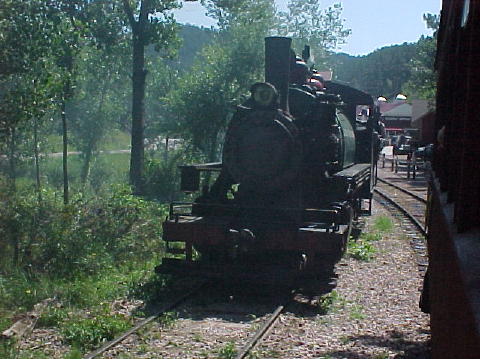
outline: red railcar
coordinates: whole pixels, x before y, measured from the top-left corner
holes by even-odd
[[[436,137],[428,215],[428,243],[430,267],[426,288],[428,292],[432,337],[432,358],[480,358],[480,352],[480,140],[480,127],[478,122],[480,110],[480,0],[443,0],[439,33],[436,66],[438,77],[437,103],[435,127]]]

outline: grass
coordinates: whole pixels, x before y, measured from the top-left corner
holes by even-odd
[[[347,247],[347,255],[352,258],[362,261],[371,261],[374,257],[376,250],[375,248],[369,239],[360,237],[359,239],[355,240],[349,240]]]
[[[113,130],[103,143],[99,146],[100,150],[119,150],[130,149],[131,145],[131,136],[129,133],[123,132],[119,130]]]
[[[89,350],[94,348],[104,341],[112,340],[116,335],[131,327],[131,321],[123,316],[119,315],[112,315],[109,313],[100,313],[102,314],[97,314],[92,318],[86,318],[76,317],[70,319],[63,324],[61,328],[61,332],[66,343],[84,350]]]
[[[114,268],[94,276],[78,278],[71,281],[50,279],[40,276],[32,278],[18,272],[12,277],[0,277],[0,329],[4,330],[12,324],[13,314],[27,311],[35,304],[48,297],[55,297],[62,303],[61,307],[52,305],[43,312],[37,323],[37,327],[54,327],[59,328],[66,342],[82,352],[93,348],[105,340],[111,339],[117,334],[132,326],[130,320],[120,315],[112,315],[109,311],[109,307],[105,304],[118,297],[127,297],[133,295],[139,285],[153,275],[153,268],[157,261],[152,261],[146,265],[137,265],[135,270],[130,267]],[[0,358],[10,359],[31,358],[47,358],[41,353],[36,353],[34,357],[29,352],[18,351],[14,343],[4,342],[0,348]],[[176,313],[168,313],[161,319],[165,325],[172,325],[177,316]],[[74,348],[66,358],[74,359],[78,357]],[[82,309],[87,307],[89,314],[86,318]]]
[[[130,162],[130,153],[123,153],[107,154],[105,153],[97,155],[96,159],[92,162],[89,179],[90,187],[97,192],[116,183],[128,183],[128,177]],[[43,186],[49,186],[59,190],[63,188],[63,170],[62,157],[46,157],[41,159],[40,164],[41,181]],[[27,159],[18,165],[18,173],[17,184],[18,188],[33,188],[35,185],[35,167],[32,159]],[[68,157],[68,167],[69,179],[72,193],[78,192],[81,188],[80,177],[83,161],[80,155],[72,155]]]
[[[374,230],[371,232],[366,233],[362,233],[359,238],[350,238],[347,247],[347,255],[352,258],[362,261],[371,261],[374,257],[377,251],[373,243],[383,239],[383,234],[392,232],[394,227],[392,220],[389,217],[381,216],[375,219],[373,226]]]
[[[320,297],[317,304],[318,310],[321,314],[326,314],[344,307],[346,303],[346,301],[337,291],[333,290],[331,292],[324,295]]]
[[[347,255],[352,258],[362,261],[369,261],[373,260],[377,251],[373,243],[378,241],[382,239],[384,234],[389,233],[393,231],[394,227],[392,220],[388,217],[384,216],[376,217],[373,227],[374,231],[366,233],[362,233],[359,238],[350,238],[347,247]]]
[[[389,217],[384,216],[380,216],[375,219],[374,225],[374,229],[379,232],[384,233],[389,233],[393,231],[394,225],[392,221]]]
[[[176,312],[166,312],[160,316],[159,319],[160,324],[164,327],[169,328],[173,327],[175,323],[178,318],[178,313]]]
[[[237,350],[235,346],[235,343],[231,342],[230,342],[226,344],[219,350],[218,354],[218,358],[221,359],[231,359],[235,358],[237,354]]]
[[[366,316],[363,312],[363,307],[360,305],[356,304],[352,304],[349,309],[350,311],[350,319],[355,320],[362,320],[366,318]]]
[[[99,150],[105,150],[103,151],[114,150],[119,150],[130,149],[131,143],[131,137],[129,133],[123,132],[115,128],[109,135],[107,135],[103,142],[99,144]],[[47,143],[46,152],[50,152],[55,153],[62,152],[63,148],[63,140],[61,135],[52,134],[54,135],[48,135],[45,142]],[[78,151],[73,144],[69,144],[69,151]]]

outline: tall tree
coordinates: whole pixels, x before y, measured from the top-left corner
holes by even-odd
[[[289,36],[293,38],[293,45],[298,52],[306,44],[310,45],[314,53],[318,57],[317,61],[323,61],[329,51],[334,50],[337,46],[345,43],[347,37],[351,34],[351,30],[344,27],[344,19],[341,17],[343,9],[341,4],[337,3],[323,10],[321,4],[321,0],[290,0],[288,4],[288,12],[279,12],[279,19],[278,34],[285,36]]]
[[[128,77],[125,69],[128,62],[127,46],[119,46],[101,50],[88,47],[83,50],[78,65],[78,81],[75,95],[69,103],[68,110],[70,117],[72,140],[77,149],[81,151],[82,165],[80,176],[80,181],[83,188],[87,184],[91,168],[95,160],[100,143],[104,140],[110,130],[119,126],[114,120],[124,115],[128,91]]]
[[[0,146],[8,155],[10,166],[11,189],[15,189],[15,176],[16,160],[18,145],[17,140],[23,137],[21,132],[28,128],[27,122],[34,119],[36,123],[40,120],[44,112],[53,105],[53,101],[60,92],[60,79],[54,57],[59,44],[60,33],[51,30],[54,26],[50,13],[50,9],[43,1],[19,1],[5,0],[0,8]],[[37,186],[39,190],[39,180]]]
[[[145,97],[145,88],[147,72],[145,65],[145,50],[146,46],[154,44],[157,51],[164,50],[168,50],[175,42],[176,36],[176,25],[172,14],[168,14],[168,10],[179,7],[179,3],[175,0],[122,0],[124,11],[130,27],[132,36],[132,128],[131,132],[132,137],[130,171],[130,180],[136,193],[142,193],[143,187],[144,149],[144,145],[145,107],[144,103]]]
[[[403,89],[405,93],[411,96],[429,101],[430,105],[433,106],[435,102],[437,76],[434,70],[434,63],[436,55],[437,41],[437,33],[439,26],[439,16],[432,14],[424,14],[423,18],[428,28],[434,31],[433,36],[423,36],[416,42],[416,52],[409,65],[412,73],[410,80],[405,84]]]
[[[217,19],[220,29],[213,43],[206,46],[190,71],[183,76],[178,82],[178,87],[167,96],[167,105],[170,111],[170,115],[165,125],[172,133],[180,134],[193,145],[196,150],[200,152],[207,161],[215,161],[217,157],[220,139],[235,105],[240,104],[247,94],[252,83],[263,80],[263,63],[264,37],[268,35],[274,23],[275,8],[272,0],[212,0],[204,2],[207,6],[209,13]]]

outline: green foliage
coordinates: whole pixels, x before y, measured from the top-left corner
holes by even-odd
[[[410,61],[415,55],[417,50],[415,44],[403,43],[405,44],[384,47],[373,52],[365,56],[351,56],[342,53],[331,55],[328,61],[335,75],[336,79],[350,84],[354,87],[364,91],[372,95],[373,97],[384,96],[391,99],[401,92],[404,85],[411,77],[411,71]]]
[[[111,340],[118,334],[126,330],[131,326],[131,321],[120,315],[99,314],[92,318],[74,318],[64,323],[61,330],[64,338],[68,344],[80,347],[82,349],[91,349],[99,345],[101,342]]]
[[[391,355],[387,352],[382,352],[384,353],[375,354],[373,357],[373,359],[388,359],[390,356]]]
[[[166,312],[162,314],[159,318],[159,321],[163,327],[169,328],[173,326],[178,318],[178,314],[177,312],[173,312],[169,311],[171,312]]]
[[[392,220],[388,217],[384,216],[380,216],[375,219],[374,226],[375,230],[382,233],[391,233],[394,227]]]
[[[230,342],[226,344],[219,350],[218,354],[218,358],[221,359],[231,359],[235,358],[237,354],[237,350],[234,342]]]
[[[82,359],[83,357],[81,350],[77,348],[72,348],[64,357],[64,359]]]
[[[428,37],[422,36],[418,41],[416,45],[416,51],[415,55],[411,60],[409,64],[412,74],[408,82],[404,84],[403,89],[406,94],[416,98],[428,100],[432,106],[435,103],[437,75],[434,69],[434,65],[436,54],[436,37]]]
[[[333,290],[331,292],[321,296],[318,300],[317,307],[320,314],[326,314],[334,310],[339,309],[344,307],[346,303],[345,299],[337,291]]]
[[[17,344],[14,340],[1,340],[0,343],[0,357],[6,359],[15,359],[18,357],[18,353]]]
[[[374,231],[370,232],[365,232],[361,234],[359,238],[350,238],[347,247],[347,255],[352,258],[363,261],[371,261],[374,257],[377,250],[373,244],[375,242],[381,240],[384,234],[392,232],[394,227],[392,220],[389,217],[381,216],[376,218],[373,225]]]
[[[345,43],[347,37],[351,34],[351,30],[344,27],[345,20],[341,18],[343,9],[341,3],[336,3],[326,9],[322,9],[322,5],[320,0],[290,0],[288,4],[288,12],[279,12],[279,27],[278,32],[283,36],[289,36],[293,38],[295,48],[299,54],[305,44],[310,45],[314,53],[317,57],[317,64],[321,62],[325,57],[326,53],[337,48],[337,46]]]
[[[433,36],[421,36],[416,45],[417,50],[414,57],[411,59],[410,64],[412,75],[408,82],[405,83],[403,87],[404,92],[409,95],[421,99],[427,100],[432,108],[435,104],[436,94],[437,75],[435,69],[435,62],[437,46],[437,34],[440,23],[440,15],[428,14],[424,14],[423,18],[428,28],[434,30]]]
[[[151,274],[149,278],[137,281],[136,283],[132,283],[130,290],[130,296],[137,298],[142,298],[143,302],[152,303],[158,300],[169,284],[169,280],[164,276],[159,275],[155,273],[149,273]]]
[[[265,0],[260,1],[244,0],[239,2],[229,1],[207,1],[209,8],[215,13],[221,27],[220,31],[213,42],[205,47],[189,73],[182,76],[179,80],[177,86],[165,99],[168,114],[165,118],[163,125],[164,130],[174,134],[181,133],[183,138],[192,144],[193,149],[203,154],[207,161],[216,161],[220,141],[228,121],[234,110],[233,106],[242,102],[252,84],[262,79],[263,75],[263,50],[264,38],[268,33],[274,22],[274,13],[271,1]]]
[[[361,237],[356,240],[349,240],[347,248],[347,255],[352,258],[363,261],[370,261],[374,258],[374,254],[377,252],[375,248],[367,237]]]
[[[36,325],[37,328],[44,327],[57,327],[61,325],[68,317],[68,311],[64,308],[60,308],[55,306],[46,308],[48,309],[42,313],[37,322]]]
[[[38,272],[42,272],[57,278],[71,277],[81,274],[92,274],[106,268],[128,262],[137,258],[147,259],[160,250],[158,242],[161,232],[161,223],[158,219],[166,215],[166,207],[132,196],[128,187],[116,187],[106,198],[88,199],[78,195],[69,206],[64,206],[55,193],[43,191],[43,201],[38,203],[35,194],[27,192],[14,195],[7,201],[1,201],[0,221],[5,224],[0,228],[2,236],[1,244],[7,249],[2,253],[4,266],[3,270],[10,268],[10,264]]]
[[[72,134],[72,141],[76,148],[81,151],[82,165],[80,176],[81,183],[85,185],[90,175],[91,168],[97,156],[101,145],[110,131],[119,125],[115,120],[124,114],[127,103],[128,87],[128,78],[124,70],[129,60],[125,57],[128,48],[124,46],[117,49],[112,54],[113,50],[102,52],[88,48],[83,49],[77,65],[77,77],[82,80],[77,83],[75,94],[67,105],[67,111],[69,115],[69,127]],[[128,149],[127,145],[121,149]]]
[[[363,312],[363,307],[357,304],[354,304],[349,307],[350,312],[350,318],[354,320],[361,320],[366,318],[366,316]]]
[[[157,199],[163,202],[166,201],[170,201],[179,197],[180,181],[180,171],[178,167],[185,159],[183,155],[183,150],[171,151],[167,158],[161,160],[151,157],[146,160],[144,173],[145,177],[144,194],[149,197]]]

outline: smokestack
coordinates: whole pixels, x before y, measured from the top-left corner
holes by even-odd
[[[287,112],[289,111],[288,104],[288,92],[290,71],[291,55],[290,53],[292,38],[281,37],[267,37],[265,40],[265,81],[273,85],[278,91],[280,98],[280,107]]]

